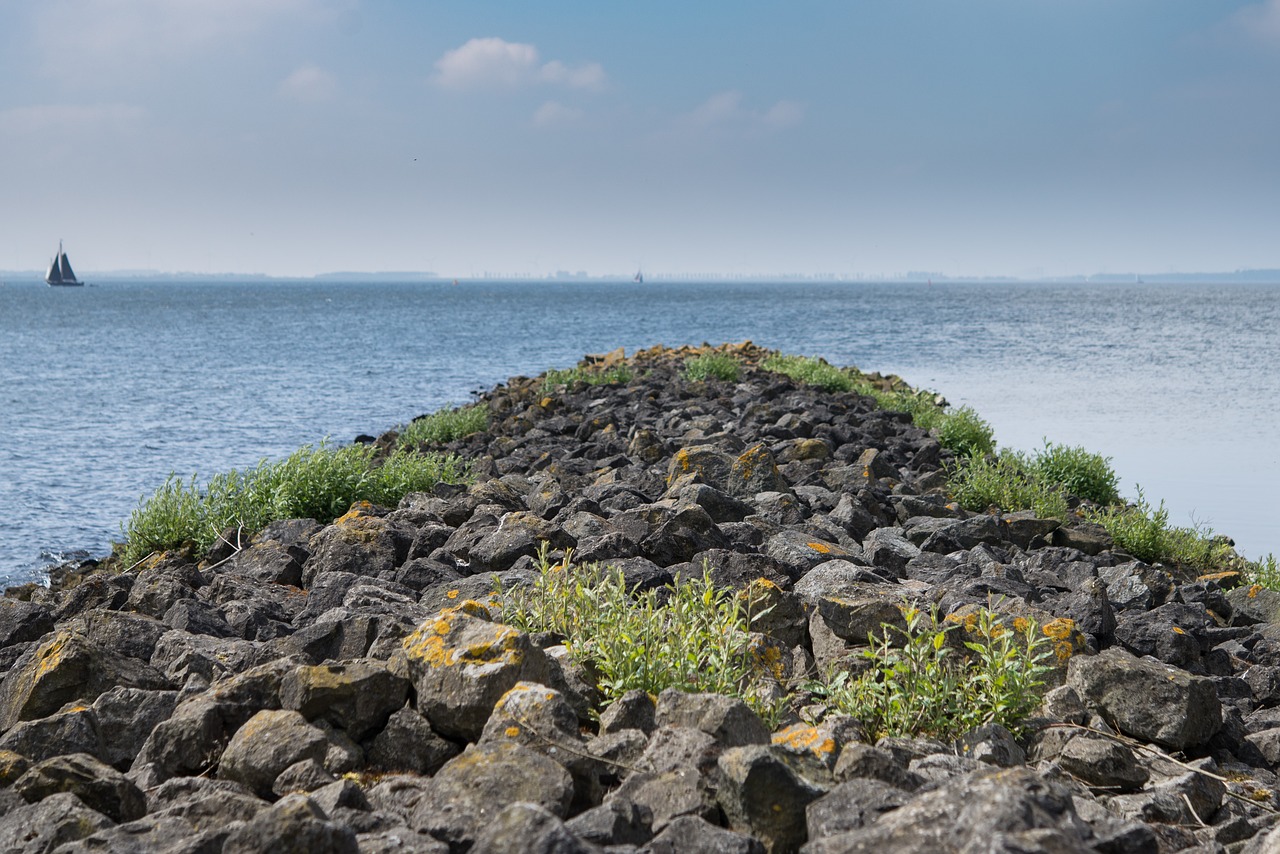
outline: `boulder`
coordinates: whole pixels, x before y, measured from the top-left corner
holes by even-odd
[[[262,797],[272,795],[274,782],[281,773],[296,763],[308,759],[323,763],[328,753],[331,742],[324,731],[308,723],[304,715],[292,710],[263,710],[236,731],[221,756],[218,768],[219,778],[241,783]]]
[[[394,674],[383,663],[367,659],[346,662],[299,667],[284,676],[281,683],[281,707],[298,711],[309,721],[322,719],[345,730],[352,739],[358,741],[383,728],[392,713],[404,706],[409,690],[409,681]]]
[[[126,776],[89,755],[79,753],[56,757],[33,764],[13,785],[16,792],[29,802],[36,802],[60,793],[72,794],[87,806],[116,822],[126,822],[142,817],[146,812],[146,800],[142,791]]]
[[[1174,750],[1184,750],[1205,744],[1222,726],[1222,707],[1211,680],[1193,675],[1150,658],[1139,659],[1124,650],[1112,647],[1096,656],[1073,656],[1068,666],[1067,684],[1075,689],[1087,703],[1126,734]]]
[[[223,854],[257,854],[268,851],[278,854],[358,854],[359,850],[355,834],[351,829],[334,823],[316,803],[305,795],[295,794],[285,797],[269,809],[263,810],[251,819],[230,832],[223,848]]]
[[[770,854],[794,851],[808,839],[804,813],[807,806],[823,794],[823,790],[807,782],[796,773],[774,748],[762,745],[729,748],[718,759],[721,783],[716,796],[728,821],[730,829],[759,839]]]

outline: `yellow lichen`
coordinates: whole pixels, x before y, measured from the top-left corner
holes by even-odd
[[[505,736],[509,738],[515,738],[520,734],[520,730],[518,726],[513,725],[507,727],[504,732]]]
[[[806,543],[807,546],[815,551],[823,554],[827,554],[831,552],[831,548],[827,545],[823,543],[814,541]]]

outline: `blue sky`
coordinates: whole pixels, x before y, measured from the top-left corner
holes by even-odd
[[[61,237],[81,270],[148,269],[302,275],[338,270],[430,270],[449,276],[582,270],[595,274],[630,272],[876,274],[920,269],[958,275],[1049,275],[1280,267],[1280,0],[850,0],[779,2],[394,2],[390,0],[8,0],[0,6],[0,185],[5,189],[0,270],[42,266]]]

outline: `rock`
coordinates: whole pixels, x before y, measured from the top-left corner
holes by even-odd
[[[311,793],[336,781],[337,777],[326,769],[315,759],[308,758],[288,766],[276,777],[272,785],[273,795],[284,796],[293,793]]]
[[[478,739],[491,711],[500,698],[520,681],[548,683],[550,665],[542,650],[533,645],[528,636],[509,627],[490,622],[482,617],[483,608],[464,605],[442,611],[404,640],[403,647],[416,694],[418,709],[442,735],[470,740]]]
[[[43,717],[56,711],[66,703],[75,700],[91,702],[101,693],[116,686],[161,690],[173,687],[163,675],[146,663],[94,642],[83,632],[63,629],[18,659],[0,685],[0,730],[8,729],[19,721]]]
[[[615,798],[610,801],[581,813],[567,822],[566,826],[579,840],[601,846],[620,845],[641,845],[652,839],[651,814],[623,798]]]
[[[60,792],[31,804],[12,809],[0,819],[0,850],[14,854],[46,854],[61,844],[77,841],[112,826],[113,822],[101,813],[87,806],[76,795],[69,792]]]
[[[451,847],[464,848],[474,843],[486,827],[503,809],[514,803],[530,803],[541,807],[558,818],[566,817],[573,795],[572,777],[561,765],[541,754],[514,743],[486,743],[473,746],[446,764],[427,783],[409,815],[410,826],[449,843]]]
[[[906,791],[914,791],[924,783],[923,778],[907,769],[907,761],[901,760],[888,750],[875,746],[855,742],[845,746],[839,756],[833,772],[836,780],[845,781],[864,778],[877,780]]]
[[[1174,750],[1184,750],[1206,743],[1222,725],[1222,708],[1211,680],[1192,675],[1149,658],[1139,659],[1124,650],[1113,648],[1094,656],[1073,656],[1068,667],[1067,684],[1076,690],[1085,701],[1126,734]]]
[[[641,850],[643,854],[683,854],[687,852],[699,852],[703,854],[763,854],[766,850],[762,844],[751,837],[715,826],[696,816],[682,816],[671,822]]]
[[[729,748],[718,759],[721,781],[716,797],[728,820],[730,829],[759,839],[769,853],[795,851],[808,839],[804,813],[807,806],[823,794],[822,790],[800,778],[772,747],[760,745]]]
[[[16,792],[29,802],[36,802],[60,793],[72,794],[89,807],[116,822],[132,821],[146,814],[146,800],[141,790],[124,775],[89,755],[79,753],[56,757],[33,764],[13,785]]]
[[[965,756],[985,763],[1002,767],[1011,767],[1024,764],[1026,760],[1026,753],[1008,730],[999,724],[986,723],[963,735],[957,743],[958,750]]]
[[[289,710],[264,710],[255,715],[243,726],[237,730],[221,756],[218,773],[220,778],[240,782],[263,797],[270,796],[275,779],[290,766],[307,759],[324,762],[329,749],[329,740],[323,731],[309,723],[300,712]]]
[[[648,693],[637,689],[627,691],[601,712],[599,730],[602,735],[628,729],[640,730],[646,734],[652,732],[655,727],[656,702]]]
[[[434,733],[426,719],[411,707],[406,706],[391,715],[382,731],[375,736],[367,748],[368,762],[373,769],[385,772],[404,772],[432,775],[448,761],[462,751],[458,746]]]
[[[322,809],[305,795],[288,795],[269,809],[263,811],[229,834],[223,849],[224,854],[256,854],[267,851],[277,854],[359,854],[355,832],[330,821]]]
[[[660,832],[673,821],[683,816],[713,817],[720,811],[715,799],[719,772],[716,763],[720,750],[714,739],[705,732],[687,727],[664,727],[655,731],[633,771],[628,775],[619,788],[610,793],[607,800],[623,799],[638,806],[650,815],[653,831]]]
[[[709,735],[722,747],[732,747],[746,745],[767,745],[770,741],[770,732],[758,715],[741,700],[717,694],[691,694],[668,688],[659,695],[654,718],[657,727],[687,727],[699,730]]]
[[[862,560],[856,548],[846,548],[838,544],[823,540],[799,531],[785,530],[769,538],[762,551],[777,562],[780,568],[791,580],[799,580],[820,564],[829,561],[841,561]]]
[[[808,804],[805,815],[808,839],[816,839],[861,829],[872,824],[882,816],[899,808],[911,800],[911,795],[902,789],[877,779],[857,777],[841,783],[819,798]]]
[[[16,724],[0,739],[0,750],[11,751],[33,761],[40,761],[67,754],[84,753],[105,761],[107,752],[96,712],[92,708],[82,705],[70,705],[49,716]]]
[[[281,683],[281,704],[283,708],[299,711],[308,721],[322,719],[345,730],[353,740],[358,741],[382,729],[393,712],[403,707],[409,690],[409,681],[392,673],[382,663],[365,659],[347,662],[297,668],[285,676]]]
[[[861,740],[863,733],[862,725],[852,718],[844,715],[832,714],[816,725],[796,723],[773,734],[771,742],[776,754],[783,758],[791,768],[807,780],[822,785],[832,785],[835,781],[834,774],[838,759],[846,747]]]
[[[472,854],[524,854],[529,851],[541,854],[589,854],[596,849],[577,838],[561,819],[544,808],[533,803],[514,803],[504,809],[484,827],[470,850]]]
[[[1089,785],[1117,791],[1131,791],[1142,787],[1149,778],[1148,770],[1128,747],[1111,739],[1080,733],[1070,738],[1054,758],[1061,768]]]
[[[35,641],[54,629],[55,622],[52,610],[46,605],[5,597],[0,599],[0,648],[20,643]]]

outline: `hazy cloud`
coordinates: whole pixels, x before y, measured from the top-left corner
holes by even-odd
[[[105,62],[109,67],[161,58],[172,58],[208,49],[230,39],[251,35],[280,20],[329,16],[351,6],[352,0],[43,0],[34,19],[36,39],[52,71],[74,73],[86,67],[98,68]]]
[[[762,111],[747,108],[743,104],[742,92],[732,90],[714,94],[686,116],[687,123],[697,127],[719,127],[730,126],[768,128],[781,128],[797,124],[803,118],[803,107],[795,102],[783,100]]]
[[[123,104],[77,105],[56,104],[18,107],[0,111],[0,134],[67,134],[115,132],[125,131],[136,125],[147,113],[142,108]]]
[[[298,68],[281,83],[278,91],[282,96],[295,100],[306,102],[320,102],[330,99],[335,91],[336,85],[333,75],[314,65],[309,64]]]
[[[1232,16],[1231,23],[1237,28],[1244,31],[1249,37],[1269,45],[1280,47],[1280,0],[1264,0],[1262,2],[1243,7]]]
[[[499,37],[473,38],[460,47],[446,52],[435,64],[434,82],[441,87],[451,89],[517,88],[540,84],[559,85],[577,89],[597,90],[603,87],[605,80],[604,70],[597,62],[571,68],[557,59],[543,63],[535,45],[505,41]]]
[[[556,101],[549,101],[542,104],[535,112],[533,118],[534,125],[541,127],[551,127],[564,125],[572,123],[582,118],[583,114],[581,109],[567,106]]]

